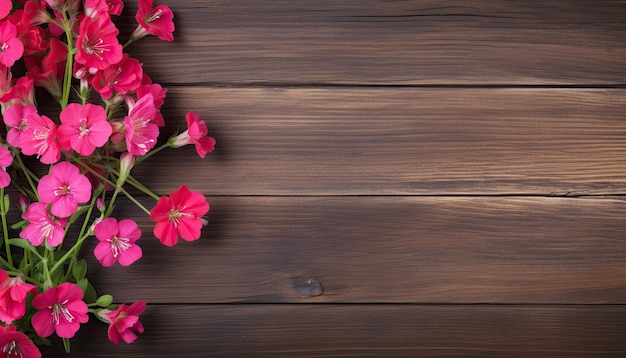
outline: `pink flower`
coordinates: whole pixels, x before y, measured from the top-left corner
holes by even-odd
[[[27,212],[22,215],[23,219],[30,223],[20,232],[19,236],[24,239],[29,241],[33,246],[39,246],[44,242],[51,247],[55,247],[62,243],[65,234],[64,229],[67,223],[66,219],[53,217],[48,211],[47,205],[41,202],[34,202],[28,206]]]
[[[146,301],[138,301],[128,306],[122,304],[119,308],[114,311],[106,313],[107,318],[111,321],[110,325],[108,329],[108,337],[114,344],[119,344],[122,340],[127,343],[131,343],[138,338],[135,332],[143,333],[144,329],[143,326],[139,320],[139,316],[146,308]]]
[[[16,103],[24,105],[30,105],[34,104],[34,84],[33,80],[27,77],[21,77],[15,81],[7,91],[0,96],[0,102],[7,102]]]
[[[77,63],[84,65],[88,68],[94,68],[102,70],[120,61],[123,55],[122,48],[117,39],[119,31],[108,16],[99,16],[96,18],[85,17],[80,24],[79,34],[76,42],[77,48],[77,52],[75,59]]]
[[[21,41],[17,37],[17,27],[8,21],[4,21],[0,26],[0,64],[10,67],[20,58],[21,58],[24,52],[24,46]]]
[[[122,11],[124,5],[123,0],[85,0],[84,5],[84,11],[85,15],[94,18],[100,15],[120,15]]]
[[[20,137],[22,132],[27,126],[27,117],[31,114],[36,114],[37,110],[35,106],[31,105],[23,106],[19,104],[14,104],[5,111],[4,120],[6,126],[10,127],[6,137],[8,144],[14,147],[20,148]]]
[[[123,266],[127,266],[139,259],[142,255],[142,249],[134,243],[141,237],[141,231],[133,220],[125,219],[118,222],[115,218],[106,218],[97,224],[94,229],[94,233],[99,241],[94,250],[94,254],[100,263],[106,267],[111,266],[117,261]]]
[[[107,122],[106,113],[103,107],[88,103],[84,105],[76,103],[71,103],[61,111],[60,116],[61,124],[57,130],[61,147],[65,150],[73,149],[83,156],[88,156],[92,154],[96,148],[104,145],[108,140],[112,132],[112,126]]]
[[[137,98],[140,99],[147,94],[151,94],[153,97],[154,105],[157,110],[156,111],[153,123],[160,127],[165,126],[165,122],[163,116],[160,111],[160,107],[164,104],[164,99],[166,95],[167,89],[158,84],[146,83],[146,79],[151,82],[150,78],[144,74],[142,80],[142,85],[137,88],[136,93]]]
[[[72,338],[81,326],[79,324],[88,322],[88,307],[82,300],[84,295],[82,290],[76,284],[65,282],[55,287],[53,287],[38,295],[32,301],[32,306],[38,310],[33,316],[31,320],[32,325],[36,333],[41,337],[49,337],[54,331],[60,338]]]
[[[4,19],[9,14],[12,9],[12,1],[10,0],[0,0],[0,19]]]
[[[15,326],[9,326],[5,327],[0,327],[0,356],[8,358],[41,358],[41,354],[36,345],[29,339],[27,335],[21,332],[17,331]]]
[[[154,106],[153,98],[151,94],[147,94],[134,104],[131,109],[129,115],[124,117],[124,129],[127,148],[130,153],[137,156],[144,155],[155,146],[157,138],[159,134],[159,130],[157,125],[152,123],[155,116],[156,110]]]
[[[199,157],[204,158],[207,153],[213,151],[216,142],[214,138],[207,136],[208,131],[204,120],[201,120],[198,114],[192,112],[188,112],[186,118],[188,129],[184,132],[175,137],[170,140],[170,146],[177,148],[189,144],[194,144]]]
[[[50,118],[34,113],[30,113],[27,118],[27,127],[21,132],[20,139],[20,146],[24,154],[28,155],[32,155],[36,154],[42,163],[47,164],[52,164],[58,162],[60,158],[60,144],[59,146],[55,125]]]
[[[67,55],[67,45],[53,36],[49,43],[49,52],[45,57],[33,56],[26,57],[24,61],[28,69],[27,76],[34,81],[34,85],[45,88],[53,97],[59,99],[62,95],[62,83]]]
[[[0,320],[8,325],[15,320],[22,318],[24,316],[26,308],[26,302],[28,293],[35,295],[37,294],[37,287],[34,285],[25,283],[20,277],[9,277],[5,271],[0,270]]]
[[[0,146],[0,188],[4,188],[8,186],[11,181],[11,176],[7,173],[6,168],[10,166],[13,161],[13,157],[10,150],[4,147]]]
[[[164,5],[158,5],[153,8],[153,0],[138,0],[139,8],[135,17],[139,25],[135,31],[131,35],[131,40],[137,40],[149,34],[155,35],[160,39],[166,41],[173,41],[173,33],[175,29],[175,26],[173,22],[173,13],[171,9]]]
[[[140,86],[143,74],[142,65],[137,59],[131,58],[125,53],[123,59],[117,63],[104,70],[97,72],[91,83],[96,91],[99,92],[104,99],[108,99],[113,95],[113,91],[123,94],[136,90]]]
[[[179,236],[187,241],[197,240],[200,236],[202,225],[201,217],[209,211],[209,205],[204,196],[198,192],[191,192],[184,184],[179,189],[172,192],[170,197],[162,196],[150,213],[150,218],[156,222],[153,232],[156,237],[166,246],[174,246],[178,241]]]
[[[68,217],[76,211],[79,203],[84,203],[90,200],[92,186],[87,177],[79,173],[79,169],[71,163],[65,162],[61,162],[50,168],[50,174],[42,177],[38,183],[37,190],[42,203],[51,204],[50,212],[57,217],[64,218]]]

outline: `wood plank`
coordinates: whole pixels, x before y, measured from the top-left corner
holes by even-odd
[[[326,84],[382,85],[386,84],[421,85],[441,84],[456,85],[477,84],[556,85],[623,84],[626,71],[626,3],[622,0],[498,1],[464,0],[447,1],[429,0],[397,1],[373,0],[356,2],[323,0],[313,2],[305,0],[279,1],[234,0],[230,1],[164,0],[175,12],[176,31],[174,43],[164,44],[155,38],[149,38],[130,47],[129,51],[146,62],[145,68],[156,78],[167,83]],[[120,19],[122,33],[130,34],[135,25],[134,12],[136,4],[127,1],[126,15]]]
[[[144,258],[129,267],[102,268],[97,264],[90,265],[90,274],[101,293],[109,293],[121,301],[147,300],[155,303],[328,302],[377,303],[533,303],[560,304],[601,303],[624,304],[626,295],[626,220],[626,202],[620,198],[612,199],[535,198],[527,197],[391,197],[210,197],[212,208],[202,239],[192,243],[182,242],[174,249],[164,247],[153,238],[147,217],[141,222],[145,235],[138,243],[144,248]],[[141,218],[140,214],[123,205],[118,217]]]
[[[137,341],[130,345],[114,345],[106,340],[105,326],[97,321],[88,326],[93,329],[80,331],[73,343],[74,356],[104,357],[121,356],[130,358],[151,357],[328,357],[524,357],[588,357],[617,358],[626,355],[626,308],[622,306],[455,306],[369,305],[186,305],[148,306],[143,319],[146,331]],[[48,357],[62,357],[62,354],[52,354]]]
[[[217,139],[217,150],[203,161],[198,158],[192,147],[163,153],[134,172],[158,192],[167,193],[180,181],[181,172],[195,188],[212,195],[293,195],[428,194],[528,194],[535,195],[621,194],[626,192],[626,163],[624,159],[626,123],[623,119],[626,90],[576,89],[446,89],[384,88],[339,89],[233,88],[182,87],[170,89],[164,110],[170,125],[164,133],[173,133],[178,125],[185,130],[184,113],[193,109],[207,120],[210,134]]]

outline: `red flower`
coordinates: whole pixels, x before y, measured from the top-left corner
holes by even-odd
[[[135,17],[139,25],[131,36],[132,41],[137,40],[149,34],[155,35],[160,39],[166,41],[173,41],[173,31],[175,30],[175,26],[173,22],[173,13],[171,9],[164,5],[157,5],[153,8],[153,0],[139,0],[138,4],[139,8]]]
[[[184,132],[175,137],[170,140],[170,145],[175,148],[177,148],[189,144],[194,144],[199,157],[204,158],[207,153],[213,151],[216,142],[214,138],[208,136],[208,132],[205,121],[200,119],[199,115],[193,112],[188,112],[186,118],[188,129]]]
[[[108,329],[108,339],[118,345],[122,340],[127,343],[131,343],[138,338],[135,332],[143,333],[144,329],[143,326],[139,320],[139,316],[146,308],[146,301],[138,301],[128,306],[123,304],[116,310],[105,314],[111,323]]]
[[[77,53],[75,57],[76,62],[90,69],[94,69],[102,70],[120,61],[123,56],[122,47],[118,41],[117,37],[119,31],[108,16],[99,16],[95,18],[86,17],[81,21],[79,33],[76,43],[77,47]]]
[[[0,270],[0,320],[8,325],[15,320],[22,318],[24,316],[26,307],[26,301],[28,293],[35,294],[37,293],[37,287],[34,285],[25,283],[20,277],[9,277],[5,271]]]
[[[178,241],[179,236],[186,241],[193,241],[199,239],[202,226],[201,217],[209,211],[209,205],[204,196],[198,192],[191,192],[184,184],[179,189],[172,192],[170,197],[162,196],[151,211],[150,216],[152,220],[156,222],[153,232],[156,237],[166,246],[174,246]]]
[[[84,293],[76,284],[65,282],[57,286],[49,289],[35,297],[32,302],[32,306],[39,311],[33,315],[31,322],[36,333],[41,337],[47,337],[56,331],[57,335],[62,338],[72,338],[79,329],[81,323],[86,323],[88,320],[88,308],[83,299]]]
[[[123,59],[119,62],[102,71],[98,71],[93,78],[91,83],[96,91],[99,92],[104,99],[110,99],[114,91],[120,94],[125,94],[138,88],[141,84],[143,72],[141,63],[136,59],[129,57],[128,54],[124,54]]]
[[[10,326],[6,327],[0,327],[0,356],[8,358],[40,358],[41,354],[36,345],[24,333],[17,331],[15,326]]]

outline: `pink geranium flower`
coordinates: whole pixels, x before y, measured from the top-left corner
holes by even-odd
[[[6,324],[9,324],[15,320],[22,318],[24,316],[26,308],[26,302],[28,293],[37,294],[37,288],[35,285],[26,283],[19,277],[9,277],[5,271],[0,270],[0,320]]]
[[[66,219],[62,218],[57,218],[48,213],[47,204],[40,202],[34,202],[28,206],[27,210],[21,217],[30,223],[20,232],[19,236],[24,239],[29,241],[33,246],[39,246],[44,242],[51,247],[55,247],[62,243],[65,235],[64,229],[67,223]]]
[[[17,331],[15,326],[8,326],[6,327],[0,327],[0,352],[2,357],[11,358],[41,358],[41,354],[36,345],[29,339],[27,335],[21,332]]]
[[[173,33],[175,29],[175,26],[173,22],[173,13],[171,9],[165,5],[157,5],[153,7],[153,0],[139,0],[138,4],[139,8],[135,17],[139,25],[138,26],[131,36],[131,40],[137,40],[149,34],[155,35],[160,39],[166,41],[173,41]]]
[[[159,130],[157,125],[152,123],[155,116],[156,110],[154,104],[152,94],[147,94],[135,103],[129,113],[124,119],[124,130],[127,148],[130,153],[137,156],[144,155],[155,146],[157,138],[159,134]]]
[[[84,203],[90,200],[92,186],[86,176],[80,174],[79,169],[71,163],[65,162],[61,162],[50,168],[50,174],[42,177],[38,183],[37,190],[42,203],[51,204],[50,211],[53,215],[62,218],[68,217],[76,211],[79,203]]]
[[[102,71],[98,71],[91,82],[95,90],[100,93],[104,99],[108,99],[112,96],[114,91],[120,94],[125,94],[135,90],[140,86],[143,74],[142,65],[138,60],[130,57],[124,53],[123,59],[119,62]]]
[[[208,132],[205,121],[200,119],[199,115],[191,111],[187,113],[186,118],[188,129],[184,132],[175,137],[170,140],[170,145],[175,148],[177,148],[189,144],[194,144],[199,157],[204,158],[207,153],[213,151],[216,142],[214,138],[208,136]]]
[[[15,83],[11,84],[9,89],[0,96],[0,101],[13,104],[14,103],[25,105],[30,105],[34,104],[34,84],[33,80],[29,78],[24,76],[17,79]]]
[[[9,14],[12,9],[12,1],[10,0],[0,0],[0,19],[4,19]]]
[[[60,116],[61,124],[58,129],[58,134],[61,147],[65,150],[73,149],[83,156],[88,156],[92,154],[96,148],[104,145],[108,140],[112,132],[112,128],[107,119],[106,113],[104,108],[100,106],[88,103],[84,105],[76,103],[71,103],[61,111]]]
[[[33,56],[26,57],[24,61],[28,69],[27,76],[34,81],[34,85],[45,88],[53,97],[59,99],[62,94],[62,83],[67,55],[67,45],[53,36],[49,42],[49,52],[45,57]]]
[[[29,155],[37,155],[41,162],[45,164],[52,164],[58,162],[60,158],[60,146],[58,142],[56,126],[52,120],[46,116],[41,116],[35,112],[29,114],[26,120],[27,124],[26,128],[21,131],[20,140],[20,146],[24,154]]]
[[[179,236],[187,241],[197,240],[200,236],[200,232],[203,225],[201,217],[209,211],[209,205],[204,196],[198,192],[191,192],[184,184],[179,189],[172,192],[169,197],[162,196],[150,213],[150,218],[156,222],[153,232],[156,237],[166,246],[174,246],[178,241]]]
[[[37,113],[36,107],[32,105],[24,106],[18,104],[14,104],[5,111],[4,116],[4,124],[10,128],[7,133],[6,139],[9,144],[10,145],[17,148],[21,148],[20,141],[21,132],[27,127],[27,117],[32,113]]]
[[[0,64],[10,67],[20,58],[21,58],[24,52],[24,46],[21,41],[17,37],[17,29],[15,25],[8,21],[5,21],[0,24]]]
[[[36,333],[41,337],[49,337],[54,331],[60,338],[72,338],[79,329],[81,323],[86,323],[88,320],[88,307],[82,300],[84,295],[82,290],[76,284],[65,282],[55,287],[53,287],[38,295],[32,300],[32,306],[38,310],[33,316],[31,320],[32,325]]]
[[[6,168],[10,166],[13,161],[13,157],[11,151],[5,147],[0,146],[0,188],[5,188],[10,184],[11,180],[11,176],[7,173]]]
[[[95,18],[86,17],[80,22],[79,34],[76,42],[77,48],[77,52],[75,59],[77,63],[84,65],[88,68],[102,70],[120,61],[123,55],[122,48],[117,38],[119,31],[108,16],[99,16]]]
[[[123,0],[85,0],[84,5],[84,11],[85,15],[94,18],[100,15],[120,15],[122,11],[124,5]]]
[[[142,249],[134,243],[141,237],[141,231],[133,220],[128,219],[124,219],[118,222],[115,218],[106,218],[97,224],[94,229],[94,233],[99,241],[94,250],[94,255],[103,266],[111,266],[117,261],[123,266],[127,266],[139,259],[142,255]]]
[[[151,94],[153,97],[153,101],[156,111],[153,123],[160,127],[165,126],[165,121],[159,109],[163,105],[164,101],[167,91],[167,89],[156,83],[152,83],[149,77],[144,74],[142,80],[142,85],[137,88],[136,93],[137,98],[140,99],[147,94]]]
[[[140,314],[146,309],[146,301],[138,301],[128,306],[122,303],[119,308],[114,311],[106,313],[106,317],[111,321],[108,330],[108,337],[114,344],[119,344],[122,340],[127,343],[131,343],[138,338],[134,332],[143,333],[144,329],[139,319]]]

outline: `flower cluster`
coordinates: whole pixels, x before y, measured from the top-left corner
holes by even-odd
[[[124,0],[0,0],[0,102],[3,124],[0,133],[0,215],[2,226],[0,245],[0,357],[41,357],[37,345],[50,343],[47,337],[55,335],[61,338],[68,352],[70,340],[91,315],[108,324],[108,338],[115,343],[132,343],[144,329],[139,319],[146,306],[145,300],[129,304],[114,303],[111,295],[98,295],[86,276],[87,261],[80,257],[83,244],[90,241],[95,260],[105,267],[131,265],[143,256],[138,241],[144,234],[135,220],[115,218],[114,206],[123,195],[147,214],[154,223],[152,234],[165,246],[174,246],[180,240],[193,241],[200,237],[209,205],[205,196],[182,185],[165,197],[153,193],[130,173],[134,167],[163,149],[193,145],[201,159],[214,150],[215,140],[209,136],[205,121],[192,111],[186,114],[187,129],[159,144],[159,135],[166,122],[160,110],[168,91],[144,73],[142,63],[125,52],[127,46],[150,34],[163,41],[173,41],[174,23],[172,9],[149,0],[138,0],[137,27],[123,44],[115,20],[124,10]],[[128,186],[155,200],[152,209],[148,209],[127,190]],[[39,108],[37,102],[58,103],[58,110]],[[10,224],[10,218],[19,218]]]

